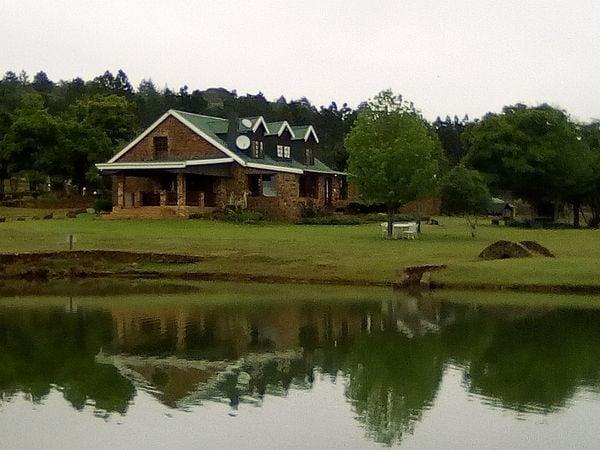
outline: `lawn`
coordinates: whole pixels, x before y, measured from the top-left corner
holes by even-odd
[[[486,225],[480,226],[478,239],[472,240],[463,219],[442,217],[439,226],[424,225],[421,239],[390,241],[381,238],[378,224],[347,226],[317,226],[281,224],[242,225],[206,220],[109,220],[83,215],[75,219],[9,221],[0,224],[0,252],[56,251],[68,249],[68,234],[75,235],[75,249],[103,249],[194,254],[207,258],[200,263],[181,266],[143,267],[164,270],[178,270],[268,275],[329,280],[338,278],[351,280],[394,281],[403,267],[422,264],[447,264],[448,268],[434,274],[434,280],[453,283],[548,284],[600,284],[600,230],[529,230]],[[477,256],[484,247],[499,239],[516,240],[535,240],[556,254],[556,259],[538,257],[515,260],[479,261]]]

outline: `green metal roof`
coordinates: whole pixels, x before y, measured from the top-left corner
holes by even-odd
[[[307,165],[295,160],[289,160],[285,161],[274,159],[266,155],[264,158],[256,159],[249,156],[235,147],[229,146],[227,142],[222,138],[227,134],[229,123],[228,119],[197,114],[180,111],[174,111],[179,115],[196,128],[228,149],[246,162],[290,169],[296,169],[310,172],[332,174],[346,174],[343,172],[335,171],[316,158],[314,165]],[[276,134],[279,130],[285,121],[267,123],[268,134]],[[292,128],[298,138],[303,138],[310,126],[296,126]],[[251,130],[241,124],[244,118],[240,118],[238,122],[238,132],[243,133]],[[245,117],[252,121],[253,127],[260,116],[258,117]]]
[[[277,134],[281,127],[285,122],[286,121],[278,121],[276,122],[271,122],[267,123],[267,129],[268,127],[267,135],[272,135]]]

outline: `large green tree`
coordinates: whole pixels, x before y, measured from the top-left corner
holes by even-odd
[[[589,186],[591,175],[590,155],[577,127],[565,112],[547,105],[533,107],[520,104],[506,107],[500,114],[488,114],[480,121],[470,125],[463,135],[468,149],[466,163],[484,173],[494,190],[508,190],[532,203],[536,208],[546,203],[564,201],[578,206]]]
[[[51,173],[62,173],[62,167],[60,163],[61,155],[59,121],[46,110],[41,94],[35,93],[28,93],[23,96],[20,106],[16,110],[12,117],[12,123],[0,144],[0,160],[5,161],[6,173],[9,176],[20,174],[26,174],[33,188],[35,184],[43,181],[45,177]]]
[[[378,94],[359,115],[345,141],[349,154],[349,170],[360,191],[362,197],[366,202],[386,204],[388,214],[388,237],[392,237],[393,225],[393,216],[400,205],[423,197],[431,193],[435,188],[442,157],[439,141],[422,117],[411,104],[387,90]]]

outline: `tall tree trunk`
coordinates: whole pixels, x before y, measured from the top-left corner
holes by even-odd
[[[581,204],[580,201],[577,201],[573,202],[573,224],[574,228],[580,228],[580,208]]]
[[[394,210],[393,205],[389,204],[387,206],[387,238],[392,240],[393,236],[393,228]]]

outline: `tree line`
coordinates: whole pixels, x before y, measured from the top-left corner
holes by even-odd
[[[477,120],[439,119],[432,123],[427,122],[413,105],[390,91],[383,91],[364,106],[345,141],[350,154],[349,167],[365,201],[387,205],[389,233],[391,237],[393,214],[401,204],[432,195],[440,195],[446,212],[475,215],[487,212],[491,195],[509,193],[511,197],[528,201],[537,216],[555,218],[558,207],[566,204],[572,206],[574,227],[580,227],[580,217],[585,217],[587,224],[597,228],[600,224],[600,122],[582,123],[575,120],[565,111],[546,104],[531,106],[520,104],[504,107],[500,113],[489,113]],[[583,216],[583,205],[592,214]]]
[[[108,188],[93,165],[106,160],[170,108],[221,117],[262,115],[269,121],[285,120],[295,124],[313,124],[318,131],[321,143],[317,157],[335,169],[365,172],[370,186],[363,186],[365,200],[390,204],[405,203],[439,187],[449,171],[454,170],[454,181],[470,177],[472,196],[464,196],[465,189],[454,190],[460,198],[482,197],[481,179],[489,191],[497,195],[507,191],[527,201],[543,216],[557,204],[572,204],[575,225],[579,225],[580,212],[585,205],[592,216],[585,219],[592,226],[600,225],[600,122],[579,123],[565,111],[546,104],[535,106],[519,104],[507,106],[499,113],[489,113],[479,119],[451,117],[428,122],[411,103],[395,100],[390,90],[354,108],[334,103],[318,107],[305,98],[287,101],[283,96],[271,102],[262,93],[241,95],[223,88],[190,91],[186,85],[178,89],[159,88],[149,79],[143,80],[135,89],[124,72],[120,70],[115,74],[108,71],[88,81],[79,78],[54,82],[42,71],[30,78],[26,73],[6,72],[0,83],[0,189],[4,188],[4,179],[27,178],[33,191],[49,181],[52,189],[61,190],[67,183],[80,190]],[[368,156],[353,166],[348,143],[362,140]],[[377,154],[383,158],[372,174],[364,169],[376,160]],[[474,201],[461,207],[469,210],[480,209],[482,201]],[[399,149],[401,141],[407,143],[400,158],[391,148]],[[371,195],[375,184],[384,196]],[[377,131],[378,122],[383,123],[384,135]],[[422,160],[428,166],[417,170]]]
[[[79,189],[102,187],[102,181],[94,167],[94,163],[103,162],[169,109],[174,109],[226,118],[233,114],[243,117],[262,115],[269,121],[286,120],[294,124],[312,124],[318,129],[321,145],[317,156],[326,163],[340,170],[345,168],[347,157],[343,142],[359,111],[344,104],[340,106],[333,102],[327,106],[316,107],[305,98],[287,101],[283,96],[270,102],[262,93],[243,95],[221,88],[190,91],[186,85],[175,91],[169,87],[159,88],[149,79],[144,80],[135,89],[125,73],[119,69],[116,75],[108,71],[88,81],[79,78],[54,82],[43,72],[39,72],[31,78],[25,73],[6,72],[0,82],[0,181],[16,177],[26,177],[34,191],[49,179],[53,189],[61,189],[66,181]],[[0,189],[4,188],[4,182],[0,182]]]

